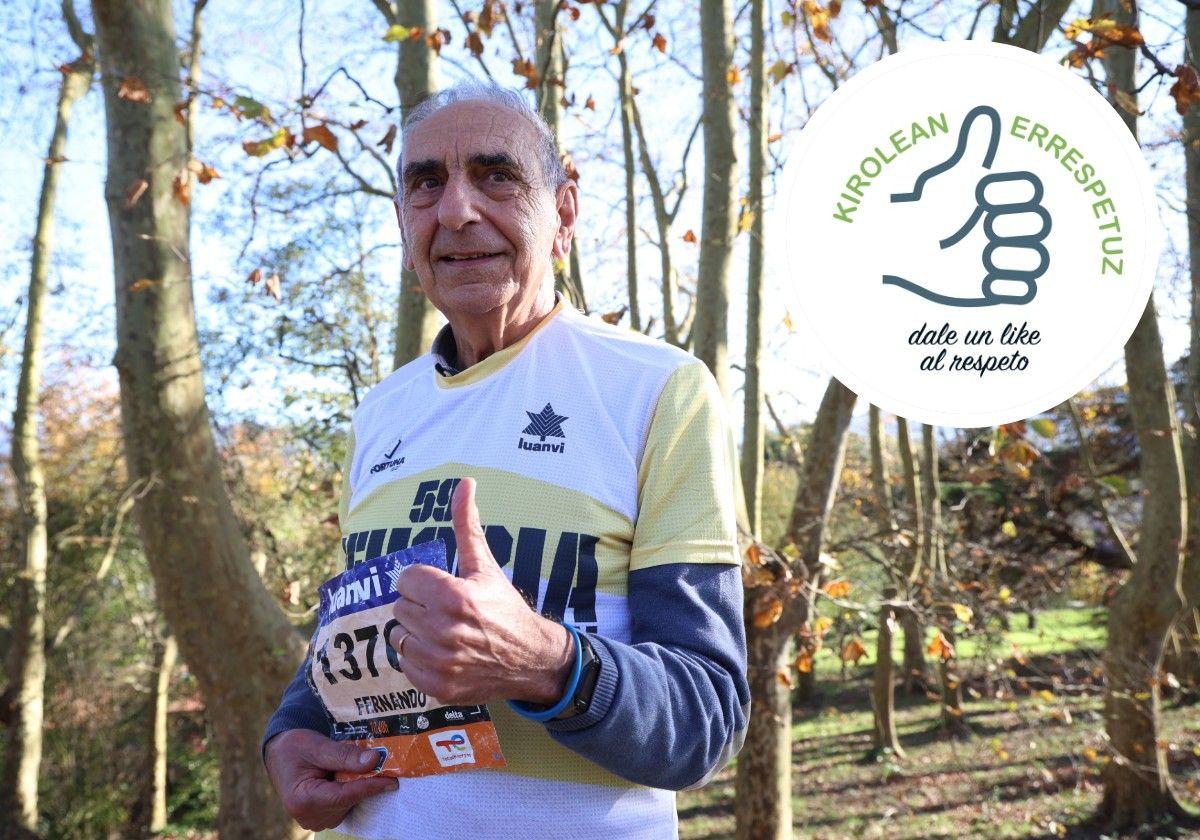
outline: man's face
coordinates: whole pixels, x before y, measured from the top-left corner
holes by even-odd
[[[405,267],[416,272],[427,297],[443,314],[482,314],[511,302],[535,298],[553,258],[563,259],[568,252],[574,225],[576,189],[572,181],[553,191],[546,186],[537,153],[537,132],[525,117],[509,109],[479,100],[451,104],[415,126],[403,151],[401,195],[396,207],[404,246]]]

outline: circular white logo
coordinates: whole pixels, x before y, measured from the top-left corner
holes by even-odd
[[[1040,55],[1007,45],[965,41],[913,47],[860,71],[822,105],[790,145],[778,206],[786,255],[785,278],[829,372],[865,400],[912,420],[947,426],[987,426],[1024,419],[1051,408],[1086,387],[1118,357],[1151,295],[1159,254],[1159,223],[1150,172],[1133,137],[1107,101],[1067,69]]]

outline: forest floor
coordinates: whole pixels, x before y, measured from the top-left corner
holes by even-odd
[[[818,690],[815,703],[795,706],[793,721],[793,818],[796,838],[882,838],[902,840],[941,838],[1099,838],[1107,836],[1089,822],[1100,798],[1100,771],[1106,759],[1102,736],[1100,659],[1105,637],[1102,610],[1066,609],[1038,613],[1037,629],[1026,629],[1024,616],[1015,616],[1011,633],[998,633],[987,646],[964,641],[959,650],[964,681],[963,716],[972,733],[959,741],[945,736],[939,725],[939,703],[927,696],[897,689],[897,727],[905,758],[871,756],[870,661],[842,670],[838,658],[824,651],[816,657]],[[1200,706],[1174,708],[1167,700],[1161,737],[1168,742],[1174,790],[1180,799],[1200,813]],[[703,789],[678,795],[681,838],[732,838],[734,770],[731,766]],[[1198,830],[1147,828],[1141,837],[1200,838]],[[874,639],[865,639],[867,650],[873,651]]]

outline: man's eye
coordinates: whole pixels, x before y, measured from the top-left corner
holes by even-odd
[[[418,180],[414,185],[416,189],[432,189],[438,187],[438,179],[432,176],[428,176]]]
[[[489,177],[493,182],[498,183],[508,182],[512,180],[511,176],[506,172],[497,170],[490,173]]]

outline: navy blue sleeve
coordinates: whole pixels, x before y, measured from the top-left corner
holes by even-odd
[[[262,742],[261,747],[264,752],[267,742],[276,735],[291,729],[309,729],[317,731],[329,737],[331,724],[323,705],[313,691],[307,677],[311,659],[306,658],[298,670],[294,678],[285,691],[279,707],[269,720]]]
[[[582,715],[545,724],[553,739],[625,779],[648,786],[678,790],[702,786],[727,764],[744,743],[750,703],[742,606],[743,598],[740,566],[724,564],[671,563],[633,571],[628,576],[628,604],[632,622],[630,645],[595,635],[589,637],[602,663],[590,709]]]

